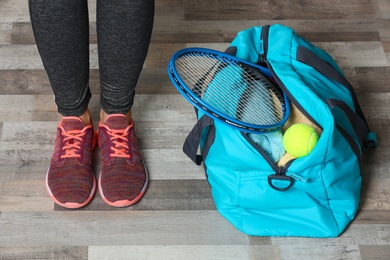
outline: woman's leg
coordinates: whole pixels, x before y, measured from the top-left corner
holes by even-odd
[[[99,189],[101,196],[106,203],[112,206],[120,207],[132,205],[141,199],[148,186],[148,174],[137,145],[134,123],[131,117],[131,108],[133,104],[135,89],[148,49],[153,25],[154,5],[154,0],[133,0],[129,1],[117,0],[97,0],[97,31],[99,62],[101,85],[101,117],[99,127],[99,142],[102,153],[102,170],[99,180]]]
[[[81,116],[87,109],[89,100],[91,96],[88,83],[89,75],[89,25],[87,0],[79,0],[75,1],[67,0],[29,0],[30,17],[37,46],[50,82],[55,95],[55,99],[59,113],[65,116]]]
[[[88,204],[93,198],[96,188],[96,183],[91,164],[92,152],[95,142],[93,126],[90,122],[89,112],[87,108],[91,94],[88,86],[89,66],[89,29],[87,0],[29,0],[30,16],[37,46],[54,92],[59,113],[63,116],[58,125],[54,150],[49,169],[46,176],[46,187],[50,196],[58,205],[69,208],[79,208]]]
[[[144,63],[149,45],[153,25],[154,9],[154,0],[133,0],[129,1],[117,0],[97,0],[97,32],[101,90],[101,107],[106,114],[127,114],[132,106],[137,82]]]

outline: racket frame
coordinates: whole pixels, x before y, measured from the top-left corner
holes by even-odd
[[[206,53],[209,55],[215,56],[232,61],[240,66],[244,66],[249,67],[257,71],[265,77],[273,77],[269,69],[247,61],[225,53],[205,48],[184,48],[184,49],[177,51],[172,57],[168,63],[168,74],[172,82],[182,96],[194,106],[202,111],[209,116],[227,125],[248,133],[257,133],[259,134],[279,130],[286,122],[290,114],[290,107],[286,93],[282,92],[283,99],[284,117],[276,124],[262,126],[243,122],[223,114],[204,102],[182,81],[176,70],[175,61],[184,54],[194,52]]]

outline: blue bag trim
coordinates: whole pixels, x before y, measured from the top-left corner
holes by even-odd
[[[365,141],[366,147],[367,148],[365,149],[374,148],[377,146],[377,138],[376,133],[372,132],[369,132],[366,137]]]

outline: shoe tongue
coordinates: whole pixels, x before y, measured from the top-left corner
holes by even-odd
[[[80,130],[82,130],[85,126],[84,122],[80,119],[76,118],[63,118],[61,124],[65,131]]]
[[[124,129],[128,127],[129,125],[129,123],[126,117],[127,116],[118,115],[114,115],[116,116],[110,116],[106,119],[105,124],[106,125],[110,128],[113,129]]]

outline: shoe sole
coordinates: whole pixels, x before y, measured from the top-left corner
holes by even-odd
[[[127,207],[132,205],[136,203],[142,198],[146,191],[148,187],[149,181],[149,176],[146,166],[145,168],[146,178],[144,187],[143,188],[140,193],[135,199],[131,200],[120,200],[113,202],[110,201],[105,198],[101,185],[101,173],[98,180],[99,192],[100,195],[104,202],[109,205],[115,207]]]

